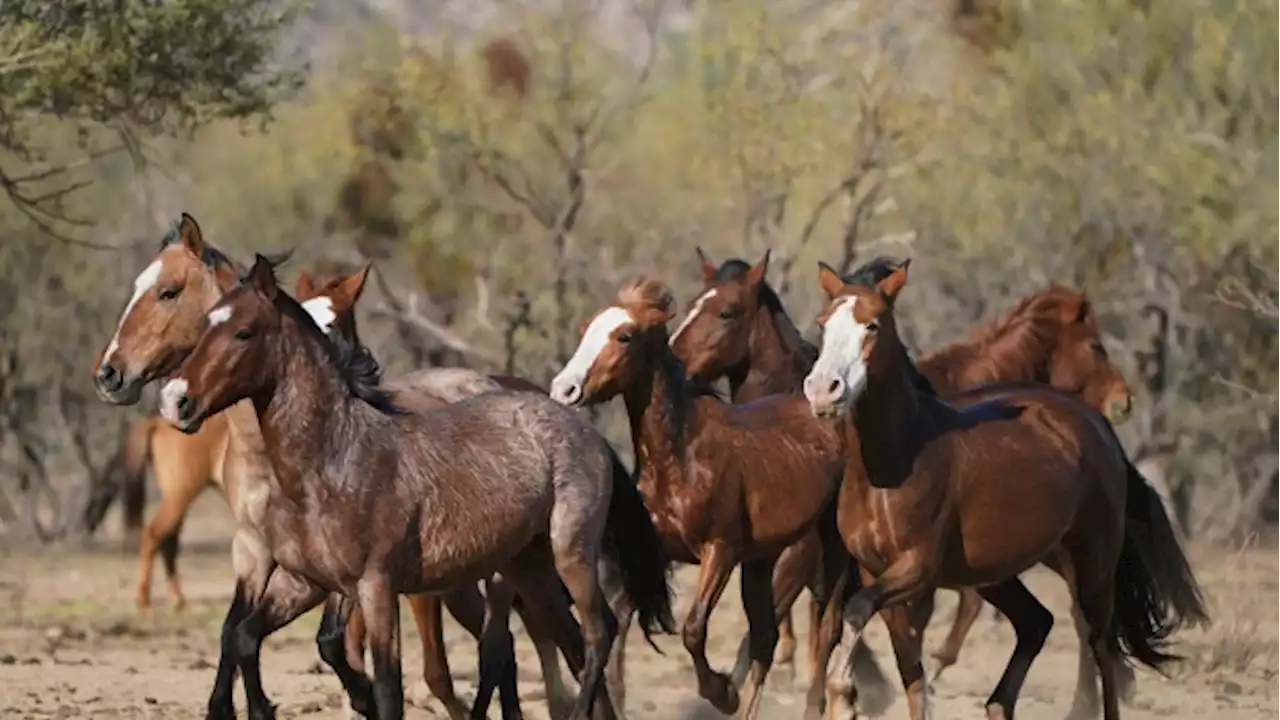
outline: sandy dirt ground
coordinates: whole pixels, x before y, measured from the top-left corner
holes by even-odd
[[[106,535],[87,548],[51,550],[0,548],[0,605],[8,610],[0,627],[0,718],[201,718],[217,657],[217,634],[232,584],[228,551],[228,516],[218,497],[207,493],[187,525],[181,567],[190,606],[177,615],[165,603],[162,569],[157,566],[156,609],[141,615],[132,606],[137,564],[116,536]],[[1186,632],[1177,649],[1188,658],[1168,680],[1141,670],[1135,702],[1122,713],[1128,719],[1185,718],[1236,720],[1277,717],[1277,556],[1274,548],[1244,552],[1197,554],[1197,564],[1219,620],[1210,630]],[[265,683],[283,718],[342,718],[340,684],[319,664],[313,638],[319,613],[314,611],[266,641],[263,660]],[[699,719],[722,717],[697,697],[691,665],[678,637],[660,639],[665,657],[654,652],[633,632],[628,659],[628,709],[630,719]],[[1020,718],[1064,718],[1069,710],[1076,673],[1076,643],[1061,582],[1047,572],[1031,572],[1027,581],[1039,598],[1052,607],[1058,619],[1044,652],[1033,666],[1019,703]],[[1012,649],[1013,637],[1007,625],[994,625],[983,616],[972,635],[959,664],[933,686],[936,718],[977,718]],[[709,653],[713,663],[728,668],[745,624],[734,582],[713,617]],[[421,653],[406,612],[404,623],[405,673],[409,718],[444,717],[420,679]],[[801,718],[806,669],[802,658],[797,674],[774,673],[760,717],[770,719]],[[522,699],[529,718],[546,718],[540,675],[531,646],[522,633],[518,634]],[[456,688],[469,701],[476,680],[473,643],[451,620],[447,630]],[[876,621],[867,633],[885,671],[897,678],[884,627]],[[950,621],[955,595],[943,592],[929,639],[930,648],[941,639]],[[678,609],[686,608],[695,570],[686,567],[678,573]],[[883,717],[907,718],[901,692]],[[795,614],[803,644],[806,613]]]

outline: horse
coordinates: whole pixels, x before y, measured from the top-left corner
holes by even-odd
[[[927,715],[927,682],[921,664],[921,636],[912,630],[905,604],[937,587],[974,587],[1013,624],[1017,640],[1009,663],[985,705],[988,718],[1012,718],[1019,691],[1052,626],[1054,617],[1025,587],[1018,574],[1042,563],[1063,577],[1074,596],[1077,628],[1094,658],[1101,683],[1104,718],[1120,718],[1115,666],[1133,660],[1157,670],[1177,657],[1166,650],[1169,636],[1182,626],[1208,620],[1200,590],[1160,499],[1128,460],[1108,420],[1078,398],[1042,385],[1014,384],[988,385],[960,396],[960,401],[941,399],[915,369],[898,334],[894,312],[896,299],[906,283],[909,261],[905,261],[875,284],[848,284],[829,266],[819,265],[819,283],[831,301],[817,320],[823,329],[822,350],[803,386],[814,416],[827,419],[843,433],[847,463],[837,510],[839,531],[859,567],[862,583],[845,604],[840,655],[845,657],[874,613],[886,619],[913,720]],[[827,692],[838,696],[850,689],[844,679],[834,678]],[[1085,705],[1077,695],[1072,717]]]
[[[965,337],[923,355],[916,366],[938,394],[948,395],[996,381],[1035,381],[1076,394],[1117,423],[1126,417],[1132,405],[1129,388],[1106,354],[1095,314],[1085,295],[1057,284],[1028,296],[1001,319],[975,328]],[[673,349],[685,362],[690,378],[704,384],[726,377],[735,403],[779,392],[801,393],[803,379],[815,361],[818,349],[805,342],[761,271],[754,282],[747,281],[751,265],[734,257],[717,267],[696,247],[704,286],[672,340]],[[817,568],[816,544],[801,542],[784,552],[775,571],[775,594],[784,603],[801,589]],[[933,654],[939,662],[933,681],[958,660],[959,651],[983,604],[976,590],[962,588],[960,603],[950,631],[942,647]],[[881,280],[898,267],[895,259],[879,256],[845,278],[852,285]],[[855,660],[855,673],[860,689],[880,682],[875,664]],[[922,597],[918,611],[924,623],[932,615],[933,594]],[[811,633],[810,668],[816,667],[818,648]],[[1128,689],[1133,678],[1124,665],[1121,685]],[[738,668],[743,667],[747,642],[745,637],[740,647]],[[785,624],[781,652],[794,649],[794,640],[787,648]],[[768,253],[761,262],[767,269]]]
[[[829,509],[843,470],[843,460],[835,450],[838,437],[822,424],[813,422],[803,397],[773,396],[748,405],[731,405],[686,382],[684,367],[669,348],[666,324],[676,314],[672,293],[658,280],[642,277],[622,287],[615,301],[588,319],[574,354],[551,384],[551,397],[569,406],[596,405],[622,395],[629,416],[640,487],[670,559],[701,566],[695,596],[683,627],[683,642],[694,663],[700,695],[724,713],[755,717],[778,637],[770,580],[778,554],[816,526],[825,528],[833,560],[847,557],[834,534]],[[741,563],[742,598],[750,629],[750,671],[742,695],[727,676],[710,669],[705,653],[707,622],[732,572]],[[809,699],[821,703],[823,688],[815,682]],[[834,631],[834,614],[827,625]]]
[[[541,387],[520,377],[505,375],[483,375],[464,368],[433,368],[417,371],[381,384],[396,395],[397,404],[420,412],[482,393],[503,389],[547,394]],[[304,268],[296,280],[294,297],[326,334],[339,333],[348,344],[361,345],[354,310],[356,303],[363,291],[371,264],[367,264],[359,270],[319,280]],[[429,594],[409,595],[424,649],[424,674],[433,693],[449,708],[462,707],[453,692],[450,671],[442,634],[441,597]],[[525,625],[534,643],[543,675],[550,715],[554,718],[566,717],[576,699],[564,683],[560,670],[557,647],[536,622],[526,618]],[[363,672],[366,636],[363,617],[358,607],[350,613],[346,633],[347,653],[355,672]],[[482,600],[467,593],[467,605],[460,605],[456,590],[445,597],[454,599],[449,606],[451,613],[479,640],[485,612]],[[494,682],[506,682],[509,678],[482,673],[471,715],[485,717]],[[618,687],[610,687],[614,702],[620,708],[623,702]],[[518,596],[513,599],[513,608],[523,615],[523,607]],[[507,698],[501,697],[505,712],[515,712]]]
[[[160,393],[160,414],[181,430],[195,432],[204,419],[246,399],[253,404],[276,479],[265,512],[276,573],[289,581],[269,585],[264,599],[236,629],[238,655],[252,714],[271,711],[262,686],[257,654],[262,638],[336,592],[358,605],[364,615],[374,669],[373,708],[380,719],[404,717],[404,698],[400,667],[398,594],[441,591],[492,577],[496,571],[536,609],[547,611],[545,619],[582,683],[573,718],[588,718],[599,694],[606,714],[612,708],[601,680],[617,626],[597,579],[596,563],[603,552],[613,554],[646,633],[662,630],[671,608],[666,564],[651,521],[637,493],[624,492],[632,480],[602,436],[580,417],[546,398],[532,393],[489,392],[422,413],[401,408],[376,382],[377,368],[366,350],[324,333],[300,304],[277,286],[273,262],[259,254],[250,270],[207,314],[207,329]],[[560,577],[580,612],[582,630],[564,603],[551,578]],[[611,535],[627,542],[606,541],[606,521]]]
[[[235,267],[226,255],[205,242],[196,219],[184,213],[161,242],[160,251],[134,282],[134,291],[112,336],[95,363],[94,382],[100,399],[116,405],[136,405],[144,385],[173,371],[194,346],[205,323],[204,314],[236,279]],[[172,444],[173,453],[189,450],[197,438],[215,435],[224,417],[227,437],[222,456],[210,454],[205,461],[222,472],[209,471],[230,506],[237,525],[231,548],[237,584],[222,632],[223,644],[217,679],[210,698],[210,717],[234,717],[231,694],[235,667],[229,649],[235,627],[264,594],[272,562],[260,525],[272,477],[252,407],[240,406],[209,420],[196,436],[185,436],[189,444]],[[454,695],[446,664],[432,663],[442,649],[430,647],[439,627],[425,598],[410,596],[409,603],[424,640],[424,679],[453,719],[467,717],[467,710]],[[444,602],[468,631],[479,639],[484,613],[477,593],[460,589],[447,594]],[[336,669],[348,667],[342,634],[332,622],[322,623],[317,642],[322,659]],[[517,705],[513,675],[499,680],[504,706]],[[164,502],[159,518],[182,518],[177,499]],[[162,537],[163,526],[150,534],[162,548],[176,547],[176,534]],[[548,700],[553,704],[568,691],[548,684]],[[175,430],[165,431],[150,423],[152,441],[162,432],[168,444]],[[150,563],[143,547],[143,583],[147,582]],[[196,489],[189,476],[178,486],[189,494]],[[136,458],[141,457],[141,433],[133,435]],[[157,479],[163,490],[169,484],[156,464]],[[543,658],[546,643],[534,638]],[[353,659],[361,665],[363,654]],[[358,635],[359,627],[348,630]]]

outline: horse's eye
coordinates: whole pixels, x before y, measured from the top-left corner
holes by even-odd
[[[873,321],[866,324],[866,329],[870,332],[876,332],[880,329],[880,325],[878,321]]]
[[[1091,346],[1091,348],[1094,352],[1103,357],[1107,357],[1107,352],[1104,346],[1099,342],[1094,342]]]
[[[621,332],[616,335],[616,340],[620,343],[624,344],[629,343],[632,339],[631,333],[627,332]]]
[[[726,308],[721,310],[718,314],[719,319],[728,320],[733,319],[737,313],[734,308]]]
[[[157,294],[158,299],[162,301],[169,301],[178,297],[182,292],[184,288],[182,285],[172,285],[160,289]]]
[[[248,340],[252,338],[254,334],[254,330],[251,328],[245,328],[239,330],[234,333],[234,337],[239,340]]]

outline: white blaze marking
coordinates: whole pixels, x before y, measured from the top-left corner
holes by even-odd
[[[233,308],[227,304],[216,308],[208,313],[207,319],[210,327],[215,327],[228,321],[232,317]]]
[[[163,262],[157,259],[141,272],[135,280],[134,285],[134,292],[120,318],[115,332],[102,359],[101,364],[108,364],[118,348],[119,335],[124,323],[134,306],[144,294],[150,290],[158,281],[163,268]]]
[[[161,414],[168,422],[175,423],[180,421],[177,407],[179,399],[186,395],[188,387],[187,381],[179,378],[171,380],[164,385],[160,392],[160,408]]]
[[[324,296],[318,296],[301,303],[302,307],[306,310],[320,329],[327,333],[337,318],[331,298]]]
[[[846,297],[838,302],[824,328],[821,351],[813,369],[804,383],[805,393],[811,403],[827,404],[838,399],[827,397],[827,390],[832,380],[837,378],[843,382],[849,401],[855,400],[865,388],[867,381],[867,367],[862,355],[864,343],[868,333],[867,326],[856,321],[853,313],[858,298]]]
[[[559,399],[563,398],[562,388],[569,386],[581,386],[595,361],[607,345],[610,337],[615,330],[625,324],[635,322],[628,311],[620,307],[613,306],[600,313],[588,327],[577,349],[566,365],[551,383],[551,394],[553,398]]]
[[[717,290],[713,288],[708,290],[695,300],[689,312],[671,336],[668,344],[673,346],[677,338],[692,322],[701,312],[706,301],[717,295]]]

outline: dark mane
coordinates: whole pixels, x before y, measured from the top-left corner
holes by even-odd
[[[402,414],[408,412],[395,403],[391,393],[380,386],[381,378],[380,366],[368,348],[353,341],[338,332],[326,334],[298,301],[281,288],[275,295],[274,305],[281,313],[290,318],[307,333],[319,341],[353,395],[386,414]],[[274,282],[275,268],[285,261],[290,253],[286,252],[274,259],[267,258]],[[241,278],[241,283],[246,284],[250,281],[247,272]]]
[[[204,243],[201,260],[205,266],[211,269],[226,268],[240,272],[242,268],[221,251],[209,243]],[[169,231],[163,237],[160,244],[160,249],[162,250],[178,242],[180,238],[181,219],[176,219],[171,222]]]
[[[788,349],[799,356],[805,365],[804,370],[808,371],[816,361],[820,349],[803,338],[799,330],[784,309],[780,297],[766,280],[761,286],[759,293],[759,301],[770,313],[777,329]],[[719,282],[742,279],[751,268],[750,264],[740,258],[730,258],[722,263],[717,272],[716,279]]]
[[[840,278],[847,285],[855,285],[875,288],[879,282],[895,272],[901,265],[901,260],[889,256],[878,256]],[[917,366],[905,345],[899,345],[904,359],[904,366],[912,385],[917,391],[931,395],[938,395],[933,385]]]

